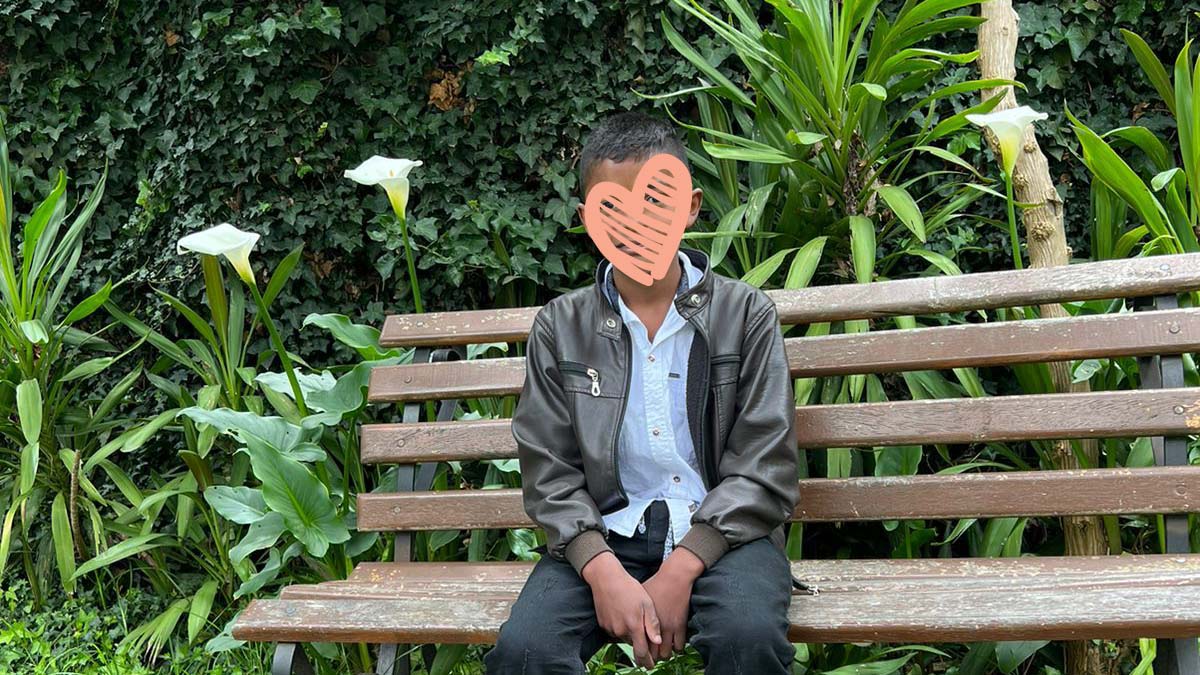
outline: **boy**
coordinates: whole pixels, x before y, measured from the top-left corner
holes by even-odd
[[[547,534],[547,545],[485,660],[488,674],[585,673],[584,663],[611,637],[632,644],[637,664],[648,668],[691,641],[705,660],[707,674],[790,674],[795,651],[787,638],[791,575],[783,549],[785,524],[798,501],[794,405],[780,328],[773,303],[760,290],[711,272],[704,252],[681,248],[666,276],[645,287],[602,259],[593,284],[551,300],[537,315],[527,343],[526,384],[511,425],[518,446],[526,511]],[[668,153],[687,163],[685,150],[668,123],[641,114],[623,113],[606,119],[587,139],[580,162],[583,193],[602,180],[631,189],[642,165],[655,154]],[[702,191],[693,188],[687,225],[694,223],[701,205]]]

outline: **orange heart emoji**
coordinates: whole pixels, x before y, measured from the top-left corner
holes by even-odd
[[[686,166],[672,154],[660,153],[650,159],[641,167],[631,191],[613,182],[598,182],[588,192],[584,209],[585,229],[602,254],[619,270],[637,282],[647,286],[665,277],[674,259],[690,214],[692,183]]]

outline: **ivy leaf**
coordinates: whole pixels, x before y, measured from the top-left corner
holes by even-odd
[[[322,90],[320,82],[313,80],[305,80],[293,84],[288,90],[290,95],[306,105],[311,105]]]

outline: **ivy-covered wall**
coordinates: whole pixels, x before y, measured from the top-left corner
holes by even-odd
[[[666,0],[516,0],[450,3],[443,0],[250,2],[244,1],[0,0],[0,110],[7,115],[15,162],[21,166],[25,201],[44,190],[53,168],[66,168],[78,197],[108,165],[110,180],[84,263],[90,282],[121,281],[118,301],[152,320],[166,313],[150,292],[152,285],[190,296],[199,290],[193,260],[176,258],[172,243],[182,234],[225,220],[264,234],[257,259],[273,263],[302,241],[306,252],[299,279],[281,296],[279,314],[296,325],[309,311],[339,312],[376,324],[385,313],[411,309],[403,264],[382,191],[358,187],[341,173],[374,153],[420,159],[426,164],[415,172],[410,220],[416,233],[425,305],[432,310],[540,302],[549,294],[582,282],[594,259],[584,235],[564,233],[574,213],[574,164],[581,136],[594,119],[616,109],[654,106],[636,94],[668,92],[694,83],[695,75],[658,34],[659,13],[672,12],[676,25],[686,25]],[[1030,89],[1023,100],[1053,116],[1039,128],[1067,203],[1071,238],[1086,253],[1087,183],[1062,113],[1064,104],[1099,131],[1130,123],[1161,125],[1160,107],[1116,30],[1131,27],[1172,60],[1200,3],[1172,0],[1042,0],[1017,3],[1023,18],[1018,70]],[[295,344],[302,351],[320,350],[324,342]],[[982,267],[989,258],[976,252],[968,263]],[[300,333],[313,341],[325,340],[316,331]],[[953,48],[972,48],[969,35]]]

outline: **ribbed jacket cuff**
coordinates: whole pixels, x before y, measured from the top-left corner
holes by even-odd
[[[694,523],[676,546],[686,548],[697,556],[704,564],[706,570],[712,567],[729,549],[729,545],[720,531],[709,525],[702,523]]]
[[[603,535],[600,531],[593,529],[587,529],[576,536],[567,544],[564,555],[577,572],[581,574],[583,567],[596,556],[611,549]]]

